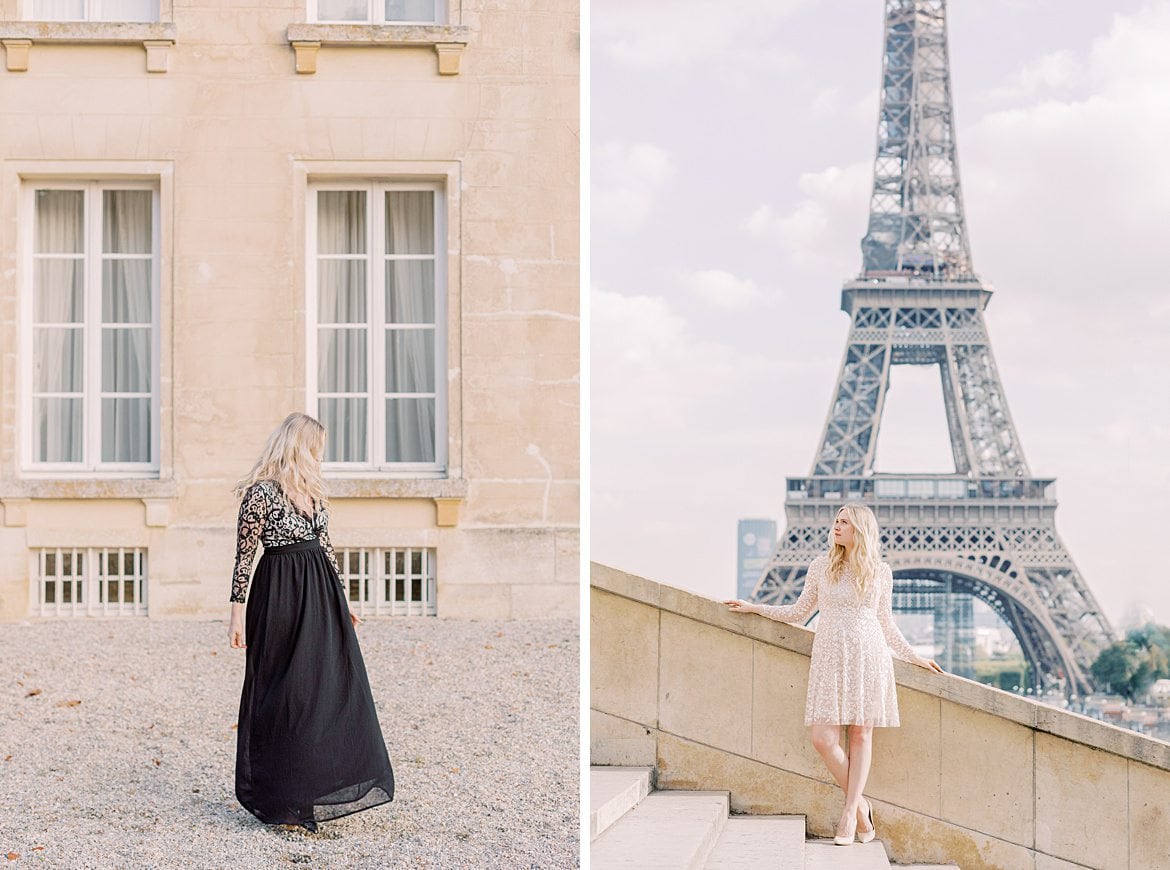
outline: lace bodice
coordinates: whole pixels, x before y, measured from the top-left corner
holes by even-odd
[[[813,561],[806,576],[803,590],[795,603],[790,605],[762,605],[759,613],[775,620],[794,623],[805,623],[819,608],[823,618],[876,618],[886,642],[895,657],[914,663],[918,657],[895,623],[892,611],[893,572],[885,561],[880,563],[873,583],[869,584],[864,599],[858,599],[850,571],[847,567],[838,582],[832,582],[827,578],[828,556],[822,555]]]
[[[233,572],[231,602],[238,603],[245,602],[255,554],[260,543],[267,547],[280,546],[318,538],[341,583],[340,572],[328,533],[328,508],[322,507],[311,517],[301,512],[285,495],[278,482],[270,480],[259,480],[247,489],[242,499],[237,524],[237,541],[235,565]]]

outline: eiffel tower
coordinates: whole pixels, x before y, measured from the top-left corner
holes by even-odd
[[[895,576],[894,609],[899,612],[942,612],[953,642],[955,607],[969,631],[972,600],[982,599],[1014,631],[1028,664],[1028,691],[1091,692],[1090,667],[1100,650],[1116,637],[1055,529],[1055,479],[1034,477],[1029,471],[998,375],[983,314],[992,294],[973,271],[963,210],[954,130],[944,0],[886,0],[884,57],[876,158],[868,230],[862,242],[863,272],[842,288],[841,307],[852,319],[847,346],[816,458],[808,477],[788,478],[785,505],[787,528],[753,592],[753,601],[788,604],[798,597],[809,562],[826,549],[828,530],[841,504],[855,499],[873,507],[883,532],[883,550]],[[875,474],[874,455],[891,369],[895,365],[938,366],[956,472],[952,474]]]

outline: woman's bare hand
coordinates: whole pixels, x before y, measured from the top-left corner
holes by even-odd
[[[736,612],[754,613],[757,612],[757,606],[753,603],[738,599],[733,600],[727,600],[723,602],[731,611]]]
[[[944,673],[943,669],[938,664],[935,660],[930,659],[919,658],[914,664],[929,670],[939,673]]]
[[[246,648],[243,624],[234,619],[230,622],[228,631],[230,647],[234,649]]]
[[[363,621],[355,612],[351,606],[349,609],[349,615],[352,623],[355,627]]]

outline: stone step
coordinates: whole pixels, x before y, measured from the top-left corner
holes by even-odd
[[[728,820],[729,796],[727,792],[691,791],[658,791],[652,793],[608,828],[592,845],[590,867],[594,870],[702,870]]]
[[[756,816],[732,816],[727,822],[705,866],[705,870],[804,870],[805,816]]]
[[[810,839],[805,842],[805,855],[804,870],[890,870],[891,866],[881,840],[877,839],[865,844],[856,842],[848,846],[837,846],[831,839]]]
[[[590,841],[595,840],[624,814],[632,809],[650,794],[651,768],[629,767],[590,767]]]

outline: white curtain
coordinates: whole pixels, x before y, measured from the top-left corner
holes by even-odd
[[[436,455],[436,407],[434,261],[434,194],[429,191],[391,191],[386,194],[386,286],[385,371],[386,460],[390,462],[434,462]],[[430,397],[395,397],[402,393],[430,393]],[[414,257],[410,259],[393,259],[398,256]]]
[[[102,246],[105,257],[102,264],[102,363],[101,390],[106,395],[101,400],[102,462],[149,462],[151,441],[152,339],[152,192],[148,190],[108,190],[103,192],[102,225]]]
[[[78,20],[140,22],[155,22],[159,20],[159,0],[89,0],[89,7],[87,11],[85,0],[30,0],[27,17],[31,20],[45,21]]]
[[[329,461],[363,462],[367,460],[367,429],[368,395],[367,370],[368,348],[368,266],[366,256],[366,195],[364,191],[319,191],[318,196],[317,224],[318,274],[318,416],[328,433],[325,459]],[[338,393],[367,393],[367,397],[337,396]]]
[[[35,194],[34,238],[33,343],[34,378],[33,383],[35,460],[45,462],[81,462],[83,443],[82,416],[84,393],[84,190],[38,190]]]
[[[385,0],[385,16],[387,22],[435,22],[437,18],[438,4],[437,0]]]
[[[365,22],[369,20],[369,6],[367,0],[318,0],[317,20],[323,22]]]

